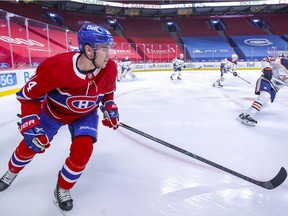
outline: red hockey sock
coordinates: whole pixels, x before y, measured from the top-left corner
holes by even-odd
[[[62,168],[58,179],[58,183],[60,187],[67,190],[72,188],[77,181],[80,177],[85,168],[85,167],[89,160],[93,150],[93,141],[91,137],[89,136],[79,136],[74,139],[71,145],[70,152],[70,156],[66,159],[65,163]]]
[[[36,153],[27,147],[23,139],[13,153],[11,158],[8,163],[9,170],[14,173],[18,173],[19,172],[32,160]]]

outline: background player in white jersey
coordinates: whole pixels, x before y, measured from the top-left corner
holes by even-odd
[[[182,79],[181,77],[182,67],[185,68],[187,67],[183,64],[185,63],[184,60],[184,54],[181,53],[179,56],[180,57],[177,57],[172,60],[173,66],[173,72],[171,76],[170,77],[171,80],[173,80],[173,78],[176,74],[177,75],[177,79],[181,80]]]
[[[254,126],[258,123],[256,120],[252,118],[256,113],[260,111],[263,107],[268,105],[273,102],[279,89],[286,85],[288,87],[288,58],[284,57],[276,58],[266,57],[261,61],[262,67],[262,71],[263,73],[257,81],[256,83],[255,94],[259,96],[254,101],[247,111],[239,115],[240,116],[236,119],[245,125]]]
[[[133,80],[136,80],[137,79],[136,75],[132,72],[132,62],[128,56],[125,56],[122,60],[120,64],[121,64],[122,70],[121,76],[120,77],[120,81],[122,78],[126,78],[126,75],[130,76]]]
[[[238,55],[236,54],[232,54],[231,58],[226,58],[221,61],[220,70],[221,73],[219,78],[214,82],[212,86],[215,87],[223,87],[223,83],[225,79],[226,74],[229,72],[233,74],[235,76],[237,76],[237,72],[236,71],[237,67],[237,63]]]
[[[116,63],[117,67],[118,74],[117,75],[117,81],[120,81],[121,79],[122,68],[121,65],[121,60],[120,62],[117,56],[114,57],[114,62]]]

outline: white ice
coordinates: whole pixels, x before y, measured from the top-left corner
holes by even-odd
[[[228,74],[222,89],[211,87],[212,83],[219,77],[219,71],[195,71],[183,72],[183,80],[169,80],[170,72],[156,72],[136,73],[138,80],[134,82],[128,78],[122,82],[118,82],[115,100],[119,107],[121,122],[230,169],[257,180],[266,181],[274,177],[282,166],[288,169],[288,146],[287,142],[288,126],[288,88],[284,87],[277,95],[275,102],[255,115],[258,125],[254,127],[245,126],[235,120],[238,115],[247,110],[255,97],[254,93],[255,83],[260,74],[260,71],[239,71],[238,75],[252,83],[248,84],[241,79]],[[99,124],[99,133],[92,157],[79,181],[71,191],[74,201],[73,216],[216,216],[284,216],[288,214],[288,180],[274,190],[267,190],[146,138],[121,127],[115,131]],[[0,216],[55,216],[60,215],[52,200],[58,172],[69,153],[70,139],[68,130],[65,126],[58,133],[45,154],[39,155],[20,173],[10,188],[0,194]],[[20,106],[13,95],[0,98],[0,177],[7,169],[7,163],[13,151],[21,139],[17,126],[16,114],[20,112]]]

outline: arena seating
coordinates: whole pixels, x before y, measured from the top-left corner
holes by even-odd
[[[262,35],[269,34],[266,32],[261,28],[256,27],[251,24],[247,18],[243,17],[235,18],[230,18],[232,17],[228,18],[221,18],[221,20],[225,26],[224,30],[225,34],[229,37],[233,35]]]
[[[213,29],[209,27],[209,18],[205,17],[204,18],[194,17],[180,17],[182,18],[177,18],[173,20],[179,24],[179,28],[178,33],[179,37],[202,36],[217,36],[219,35],[218,32]]]
[[[182,52],[177,43],[176,38],[172,37],[169,31],[165,27],[165,21],[158,19],[154,19],[150,18],[149,20],[132,18],[128,18],[124,19],[119,19],[118,21],[123,28],[122,30],[127,39],[137,47],[138,47],[138,52],[143,55],[143,60],[147,62],[148,61],[158,62],[163,61],[170,61]],[[149,24],[147,26],[147,21]]]
[[[261,15],[260,17],[269,25],[271,33],[275,34],[279,36],[281,36],[285,34],[288,34],[288,21],[287,23],[288,18],[288,14],[279,14],[275,15]]]
[[[29,18],[29,38],[45,45],[37,48],[39,54],[32,54],[33,59],[42,59],[46,56],[52,55],[69,50],[74,50],[78,48],[77,32],[82,25],[88,22],[98,24],[108,29],[114,37],[117,47],[117,53],[113,56],[117,56],[120,59],[127,55],[134,61],[139,62],[145,62],[149,61],[158,62],[166,62],[184,52],[184,47],[188,48],[189,57],[192,61],[197,49],[203,47],[207,54],[210,52],[210,57],[204,56],[194,61],[212,61],[220,59],[225,52],[216,45],[219,43],[219,37],[225,41],[225,49],[229,50],[226,57],[236,50],[238,55],[244,59],[253,58],[246,49],[240,49],[234,36],[262,37],[272,35],[277,35],[287,40],[288,30],[288,23],[282,21],[288,19],[288,14],[258,14],[252,18],[261,18],[265,23],[265,29],[251,24],[250,20],[250,16],[239,15],[238,17],[226,16],[214,17],[220,19],[224,26],[223,31],[213,29],[209,23],[212,18],[207,16],[199,17],[193,16],[187,17],[183,16],[179,17],[161,18],[141,18],[125,16],[115,17],[110,17],[88,13],[84,14],[79,12],[71,11],[58,10],[54,8],[47,8],[32,4],[18,4],[14,2],[0,2],[1,9]],[[59,25],[55,24],[49,26],[49,47],[47,41],[47,34],[46,29],[47,23],[51,23],[44,15],[47,11],[59,14],[65,21],[61,30]],[[11,17],[13,32],[12,37],[26,38],[26,30],[24,29],[23,18],[22,23],[14,22]],[[20,59],[24,56],[28,56],[23,44],[20,46],[12,45],[15,50],[22,46],[22,50],[15,53],[15,59]],[[116,29],[108,23],[108,19],[116,18],[121,27]],[[169,32],[166,22],[175,22],[176,28],[176,32]],[[9,49],[1,40],[0,45],[1,52],[9,54]],[[207,40],[203,40],[201,46],[199,37],[205,38],[210,37],[215,39],[214,43],[209,40],[209,47],[206,47]],[[39,26],[30,24],[32,18],[43,23]],[[195,49],[193,41],[197,37],[197,46]],[[36,51],[35,47],[30,47],[32,52]],[[288,46],[283,39],[284,47]],[[255,46],[248,49],[257,49]],[[1,18],[4,23],[6,18]],[[271,47],[266,47],[267,51]],[[15,34],[13,29],[18,32]],[[66,32],[65,29],[71,30]],[[68,43],[69,49],[66,48]],[[217,53],[213,52],[218,49]]]

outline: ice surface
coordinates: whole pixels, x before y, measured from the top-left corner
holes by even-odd
[[[258,125],[254,128],[243,125],[234,119],[241,113],[247,110],[255,98],[254,91],[256,81],[261,72],[257,71],[239,71],[238,75],[250,81],[251,85],[238,78],[228,74],[223,88],[213,88],[212,83],[218,78],[220,71],[196,71],[183,72],[183,80],[170,80],[171,72],[156,72],[136,73],[138,81],[128,79],[117,83],[117,90],[115,94],[115,100],[119,107],[120,119],[123,123],[240,173],[249,177],[264,181],[269,180],[276,175],[282,165],[288,170],[288,146],[287,142],[288,124],[288,88],[284,87],[277,95],[275,102],[255,115]],[[122,128],[115,131],[99,125],[98,141],[95,145],[91,159],[79,181],[71,191],[74,201],[73,216],[178,216],[284,216],[288,213],[288,181],[274,190],[266,190],[187,156]],[[68,130],[65,126],[58,133],[45,154],[39,155],[20,173],[11,187],[0,194],[0,216],[55,216],[60,214],[53,203],[53,191],[55,187],[58,172],[69,153],[70,139]],[[7,168],[7,163],[13,151],[21,139],[16,124],[18,120],[16,114],[20,112],[20,107],[14,95],[0,98],[0,175],[4,174]]]

